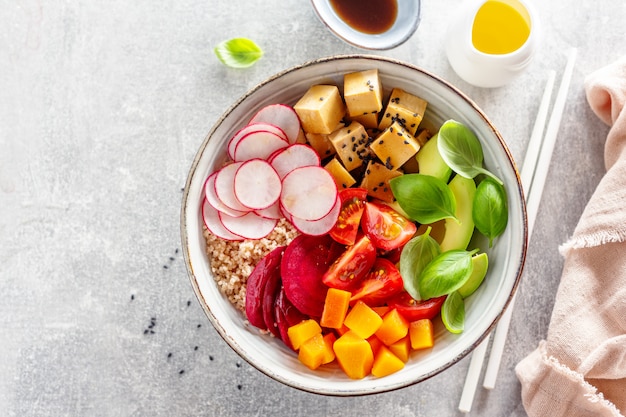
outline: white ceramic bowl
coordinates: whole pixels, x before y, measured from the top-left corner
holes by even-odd
[[[332,6],[329,0],[311,0],[312,5],[318,17],[322,22],[334,35],[351,45],[365,49],[376,50],[387,50],[398,46],[408,40],[418,27],[420,19],[420,0],[400,0],[397,2],[398,8],[396,20],[388,30],[379,34],[369,34],[356,30],[339,17]]]
[[[323,58],[282,72],[261,83],[243,96],[218,120],[201,145],[191,167],[184,191],[181,216],[182,245],[191,283],[200,302],[212,324],[225,341],[244,359],[263,373],[289,386],[315,393],[341,396],[360,395],[388,391],[417,383],[442,371],[455,363],[472,351],[494,326],[508,304],[518,284],[525,259],[527,243],[527,224],[525,206],[519,176],[511,155],[503,139],[481,110],[468,98],[454,87],[434,75],[408,64],[382,57],[358,55]],[[450,117],[465,124],[477,134],[482,144],[487,168],[503,180],[508,193],[509,222],[505,232],[498,238],[493,248],[487,249],[486,239],[480,246],[489,253],[490,267],[487,277],[476,293],[466,299],[465,331],[458,335],[451,334],[439,324],[435,329],[436,342],[433,349],[414,352],[403,370],[383,378],[367,377],[361,380],[351,380],[334,364],[312,372],[299,362],[296,355],[280,341],[268,335],[263,335],[246,323],[243,315],[232,306],[214,282],[206,253],[202,231],[201,202],[204,197],[203,186],[206,177],[224,161],[225,145],[228,139],[253,116],[256,110],[265,105],[275,103],[293,104],[312,85],[318,83],[335,83],[341,87],[344,73],[378,67],[386,94],[395,86],[420,96],[429,102],[424,122],[437,127]]]

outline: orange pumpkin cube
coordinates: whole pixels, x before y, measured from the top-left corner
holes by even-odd
[[[299,348],[298,359],[309,368],[313,370],[318,368],[322,364],[326,354],[326,345],[323,337],[321,333],[317,333],[312,337],[303,342]]]
[[[381,346],[375,357],[372,368],[371,372],[373,376],[379,377],[383,377],[391,374],[396,372],[400,370],[404,367],[405,363],[391,352],[386,346]]]
[[[349,307],[349,303],[351,295],[349,291],[333,288],[329,288],[326,295],[323,311],[320,322],[321,327],[337,329],[342,326]]]
[[[381,325],[375,334],[385,345],[389,346],[407,335],[409,327],[409,322],[395,309],[393,309],[384,315],[383,320]]]
[[[374,356],[371,346],[368,341],[358,335],[354,331],[349,331],[336,340],[333,347],[339,365],[349,378],[354,379],[361,379],[370,374],[373,363]]]
[[[411,344],[412,349],[416,350],[419,349],[431,348],[434,344],[434,337],[433,324],[430,319],[422,319],[410,323],[409,332]]]
[[[373,335],[378,329],[382,323],[382,318],[377,313],[364,303],[361,301],[357,301],[345,318],[344,323],[348,328],[362,338],[366,339]]]
[[[410,336],[407,334],[406,336],[392,344],[388,346],[389,350],[401,360],[406,363],[408,360],[411,349],[411,345]]]
[[[298,350],[303,343],[317,334],[321,334],[322,330],[319,324],[315,320],[311,319],[303,320],[303,321],[288,328],[288,336],[293,346],[294,350]]]
[[[324,356],[321,364],[326,364],[332,362],[335,358],[335,354],[333,348],[334,342],[336,341],[336,337],[334,333],[330,332],[323,336],[325,346],[324,351]]]

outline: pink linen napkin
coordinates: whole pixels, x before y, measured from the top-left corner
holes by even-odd
[[[585,81],[585,89],[589,105],[598,117],[611,127],[605,145],[605,164],[607,171],[585,209],[571,239],[559,248],[564,257],[564,267],[546,340],[516,366],[516,374],[521,383],[523,404],[529,416],[571,417],[586,416],[622,416],[626,411],[626,108],[626,56],[618,61],[589,75]]]

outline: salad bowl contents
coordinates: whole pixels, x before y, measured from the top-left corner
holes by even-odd
[[[342,56],[318,60],[278,74],[243,96],[217,123],[196,155],[185,189],[182,216],[183,247],[192,284],[213,326],[234,350],[262,372],[283,383],[306,391],[334,395],[359,395],[392,390],[421,381],[449,367],[473,349],[497,321],[512,296],[521,275],[527,244],[525,209],[517,170],[504,142],[479,109],[454,87],[418,68],[396,61],[372,56]]]

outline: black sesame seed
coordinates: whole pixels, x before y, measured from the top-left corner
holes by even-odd
[[[394,130],[393,126],[392,128],[391,126],[389,129],[390,132],[393,132]]]
[[[168,353],[167,358],[171,358],[172,357],[172,353],[170,353],[172,352]]]
[[[383,189],[384,192],[387,192],[388,190],[387,186],[386,188],[385,186]]]
[[[237,387],[238,390],[242,390],[242,385],[240,384],[238,384]]]
[[[323,101],[324,99],[324,97],[320,97],[319,100],[319,101]]]
[[[184,369],[182,369],[179,371],[179,375],[185,374],[183,373],[185,372]]]
[[[201,328],[201,326],[203,325],[199,324],[198,323],[197,328]]]
[[[344,148],[348,145],[345,143],[344,143],[342,144],[342,148]]]
[[[351,133],[351,129],[348,129],[347,132],[347,134],[350,134]]]
[[[354,159],[350,156],[351,157],[348,157],[349,162],[352,162],[353,160]]]
[[[325,152],[326,155],[329,155],[331,152],[328,148]]]
[[[191,302],[189,299],[187,302],[187,303],[188,308],[191,304]]]
[[[405,140],[403,143],[408,145],[409,143],[409,141]]]
[[[379,142],[379,145],[381,145],[385,142],[383,140],[379,140],[378,144]]]
[[[342,183],[342,187],[345,188],[347,188],[347,185],[344,183]]]
[[[377,185],[379,186],[383,186],[384,184],[384,182],[381,182]]]
[[[378,187],[374,187],[373,190],[375,193],[377,191]]]
[[[398,137],[399,136],[403,136],[403,133],[401,132],[397,132]]]
[[[199,347],[198,346],[194,346],[194,351],[197,351]]]
[[[134,293],[133,295],[132,293],[130,299],[133,300],[135,299]]]
[[[391,116],[390,113],[386,113],[385,116],[386,118],[387,116],[387,118]]]
[[[163,269],[168,269],[168,266],[167,265],[163,265]]]
[[[209,360],[212,361],[214,360],[214,357],[211,355],[209,355]]]

